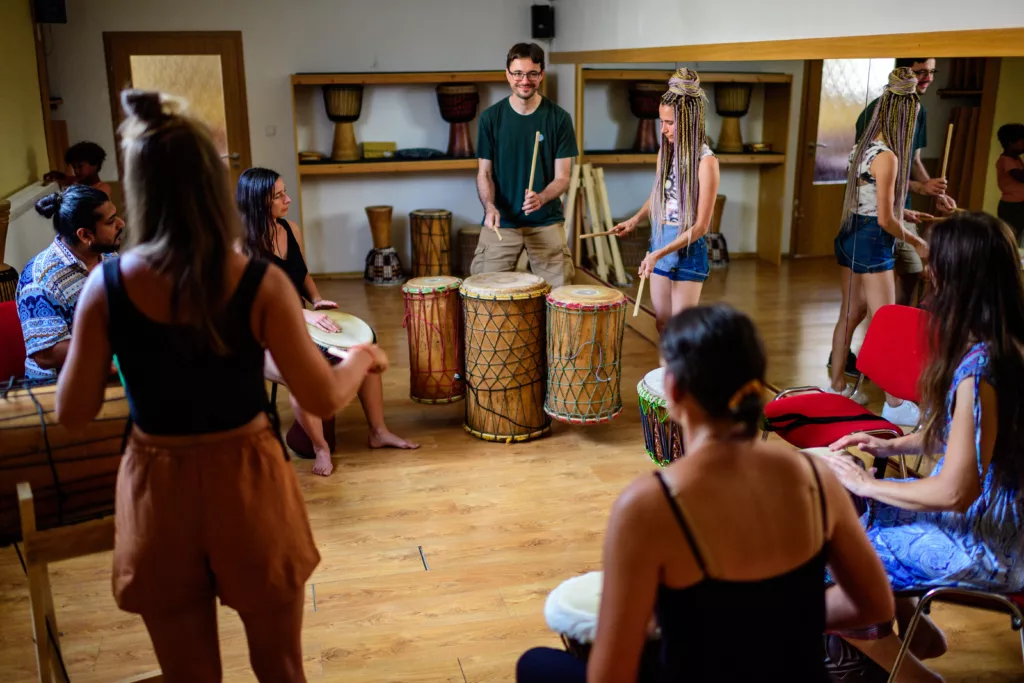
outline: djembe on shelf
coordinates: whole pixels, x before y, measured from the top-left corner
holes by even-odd
[[[436,90],[437,98],[443,120],[450,124],[449,141],[446,154],[451,157],[462,158],[474,158],[475,154],[469,132],[469,124],[476,116],[480,99],[477,86],[473,84],[453,84],[449,85],[437,85]]]
[[[374,248],[367,254],[364,275],[364,280],[372,284],[381,285],[396,285],[404,283],[404,272],[398,255],[391,244],[392,206],[369,206],[364,209],[369,221]]]
[[[6,239],[9,225],[11,204],[7,199],[0,199],[0,302],[14,301],[19,277],[18,271],[4,262]]]
[[[361,113],[363,85],[353,85],[326,85],[322,87],[324,102],[328,117],[335,125],[331,159],[342,161],[357,161],[361,158],[355,136],[353,124],[359,117]]]
[[[716,111],[723,119],[716,151],[724,153],[740,153],[744,151],[740,126],[740,118],[748,113],[751,95],[752,85],[748,83],[717,83],[715,87],[715,97]]]
[[[639,153],[657,153],[659,148],[657,120],[661,117],[659,110],[661,97],[666,90],[665,84],[658,82],[634,81],[629,84],[628,89],[630,110],[633,115],[640,119],[632,151]]]

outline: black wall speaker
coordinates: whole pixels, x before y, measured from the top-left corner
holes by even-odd
[[[550,39],[554,37],[555,33],[555,24],[554,7],[550,5],[531,5],[531,34],[533,39]]]
[[[38,23],[63,24],[67,24],[67,17],[65,0],[34,0],[35,21]]]

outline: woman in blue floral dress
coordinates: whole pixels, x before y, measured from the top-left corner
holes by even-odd
[[[934,291],[927,305],[929,316],[930,361],[921,378],[923,429],[898,439],[886,440],[862,434],[848,435],[831,446],[834,451],[853,445],[870,455],[943,454],[931,475],[922,479],[876,479],[844,458],[830,456],[827,460],[848,490],[871,501],[862,521],[895,590],[953,586],[1008,593],[1024,590],[1024,499],[1021,482],[1024,475],[1024,286],[1016,244],[1009,226],[987,214],[962,212],[935,224],[929,237],[929,264]],[[945,638],[930,620],[922,622],[902,671],[900,681],[942,681],[919,661],[945,653]],[[877,640],[850,641],[888,671],[901,643],[892,633]],[[916,603],[900,599],[897,603],[897,621],[904,627]]]

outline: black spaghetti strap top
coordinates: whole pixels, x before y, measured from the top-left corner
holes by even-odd
[[[272,256],[274,263],[281,267],[295,286],[299,295],[301,302],[310,300],[304,281],[308,273],[308,269],[303,257],[299,244],[286,220],[278,218],[276,223],[284,229],[287,236],[287,252],[285,260],[274,254]]]
[[[109,337],[124,383],[132,420],[144,432],[154,435],[182,435],[215,433],[243,426],[270,406],[264,383],[264,350],[251,332],[251,310],[256,293],[268,266],[266,261],[251,259],[218,322],[224,340],[230,350],[227,356],[217,355],[195,329],[182,325],[158,323],[144,315],[132,302],[125,291],[118,259],[104,261],[103,270],[109,313]]]
[[[706,566],[681,509],[659,471],[656,475],[678,523],[705,578],[695,585],[680,589],[659,585],[655,612],[661,629],[661,681],[774,681],[828,683],[822,654],[822,640],[825,628],[825,575],[828,553],[827,540],[815,556],[795,569],[780,575],[755,581],[730,581],[706,577]],[[825,498],[817,470],[811,462],[818,488],[824,528],[827,529]]]

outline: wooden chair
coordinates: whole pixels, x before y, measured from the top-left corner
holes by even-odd
[[[23,557],[29,586],[31,613],[39,683],[70,683],[60,650],[59,634],[48,570],[49,564],[83,556],[112,550],[114,546],[114,517],[109,517],[41,531],[37,530],[34,500],[30,485],[23,481],[17,487],[22,534]],[[118,683],[163,683],[162,673],[158,671],[123,679]]]

